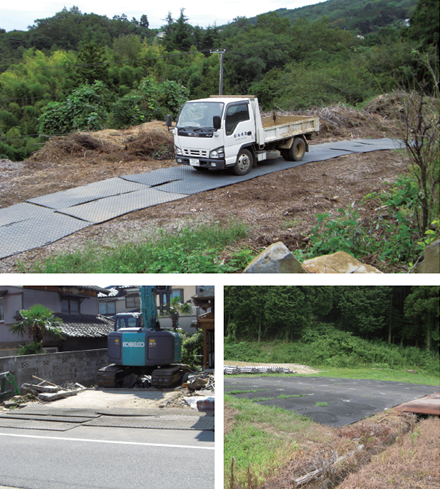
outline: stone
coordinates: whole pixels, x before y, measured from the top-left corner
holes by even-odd
[[[17,406],[16,402],[11,400],[8,400],[3,402],[3,406],[8,409],[12,408]]]
[[[302,267],[300,263],[282,242],[276,242],[271,245],[256,257],[252,261],[246,268],[243,273],[307,273],[307,271]]]
[[[417,265],[415,269],[415,273],[440,273],[440,240],[439,240],[426,247],[423,261]]]
[[[311,273],[379,273],[377,274],[383,273],[374,267],[362,263],[347,253],[345,252],[336,252],[336,253],[315,258],[304,261],[302,265],[304,269]]]

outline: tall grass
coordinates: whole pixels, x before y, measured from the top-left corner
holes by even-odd
[[[282,363],[300,363],[318,367],[346,367],[350,368],[371,367],[389,369],[406,369],[421,370],[432,375],[439,375],[439,357],[438,352],[433,352],[413,347],[404,347],[390,344],[380,341],[368,341],[346,332],[340,331],[335,328],[329,328],[326,334],[316,335],[310,330],[305,330],[301,342],[265,342],[261,343],[242,341],[233,341],[227,338],[225,342],[224,352],[225,358],[230,361],[236,360],[249,362]]]
[[[19,265],[22,272],[28,271],[42,273],[211,273],[234,272],[245,267],[250,260],[251,250],[243,247],[229,253],[230,258],[227,263],[220,260],[220,255],[227,246],[236,243],[248,235],[248,227],[240,222],[232,222],[227,225],[218,224],[188,225],[177,232],[159,230],[154,237],[146,236],[144,240],[135,242],[117,243],[111,246],[102,247],[96,244],[91,244],[78,251],[58,254],[38,263],[32,270],[26,270],[23,264]]]

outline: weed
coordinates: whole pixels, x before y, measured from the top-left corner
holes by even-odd
[[[328,405],[328,403],[324,402],[316,402],[315,406],[320,407],[327,407]]]
[[[219,258],[225,247],[238,241],[247,235],[249,229],[244,224],[237,222],[232,222],[228,225],[214,224],[206,224],[196,227],[190,224],[175,233],[160,229],[154,237],[149,236],[135,243],[117,243],[106,248],[91,244],[79,251],[58,254],[36,265],[33,271],[43,273],[197,273],[210,273],[235,272],[245,267],[249,261],[252,251],[246,248],[240,248],[236,251],[230,252],[230,260],[226,263]],[[23,264],[18,264],[22,272],[26,271]]]
[[[379,256],[380,260],[392,264],[401,263],[412,264],[423,251],[427,245],[438,239],[438,231],[427,230],[424,239],[419,239],[420,232],[418,222],[419,208],[416,179],[412,176],[406,176],[398,179],[387,192],[379,196],[374,192],[365,196],[357,207],[354,202],[347,208],[340,208],[336,216],[326,213],[317,215],[317,224],[312,228],[310,245],[307,251],[307,257],[310,258],[343,250],[359,259],[372,254]],[[371,201],[378,202],[378,215],[368,218],[362,218],[360,211],[361,206]]]
[[[280,438],[277,432],[291,433],[307,430],[314,426],[313,422],[306,418],[280,408],[258,404],[247,399],[225,395],[225,405],[239,411],[232,431],[224,436],[224,448],[225,474],[230,474],[230,481],[237,485],[230,485],[230,487],[238,487],[247,483],[249,474],[249,464],[251,464],[253,478],[261,483],[271,473],[279,469],[286,459],[291,456],[292,452],[299,449],[297,443],[289,437]]]
[[[235,395],[247,393],[254,393],[263,391],[267,391],[269,389],[251,389],[247,390],[233,390],[228,392],[229,395]]]

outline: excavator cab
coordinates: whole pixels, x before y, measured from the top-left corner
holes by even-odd
[[[122,328],[135,328],[139,329],[144,327],[143,317],[141,313],[118,313],[115,317],[115,322],[114,331],[117,331]]]

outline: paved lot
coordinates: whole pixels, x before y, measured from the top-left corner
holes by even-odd
[[[225,393],[233,391],[255,391],[236,394],[237,397],[244,397],[250,399],[269,399],[256,401],[264,405],[279,407],[306,416],[319,423],[334,427],[338,427],[349,424],[405,402],[416,399],[439,391],[439,387],[414,384],[368,380],[359,380],[313,377],[309,378],[299,377],[284,377],[232,378],[224,377]]]

